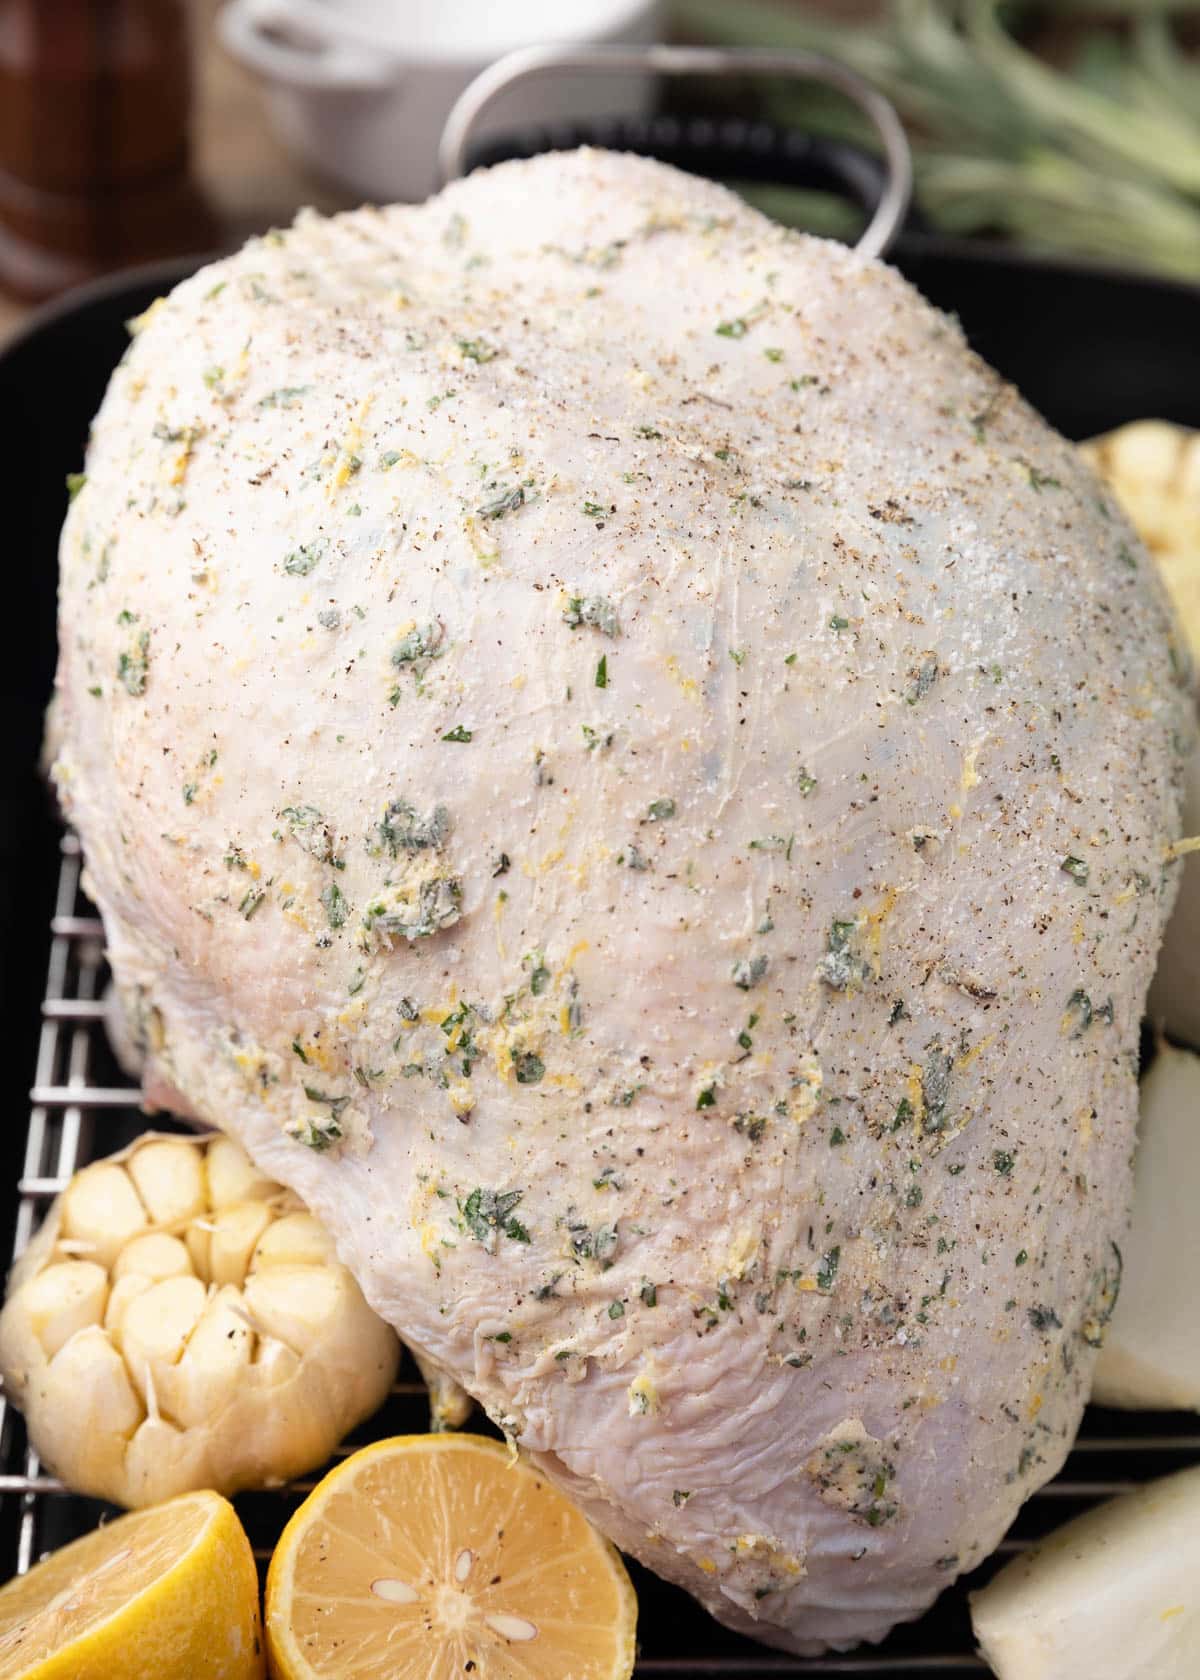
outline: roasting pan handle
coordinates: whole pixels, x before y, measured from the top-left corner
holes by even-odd
[[[559,72],[614,73],[648,72],[673,76],[755,74],[817,81],[840,90],[870,119],[882,142],[886,167],[883,190],[856,248],[866,256],[879,257],[887,251],[907,214],[912,192],[912,160],[901,120],[888,100],[847,66],[823,56],[802,51],[653,45],[640,47],[598,47],[585,49],[537,47],[519,49],[499,59],[475,78],[459,97],[447,118],[439,148],[439,165],[443,183],[463,175],[472,134],[483,113],[506,90],[540,75]]]

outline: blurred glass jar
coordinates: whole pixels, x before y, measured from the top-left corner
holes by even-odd
[[[212,221],[189,176],[190,65],[186,0],[0,0],[0,283],[23,297],[40,298],[105,271],[179,252],[205,249],[213,240]]]

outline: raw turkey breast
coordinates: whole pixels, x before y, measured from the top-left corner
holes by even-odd
[[[231,1132],[323,1219],[370,1300],[434,1368],[449,1374],[620,1543],[735,1628],[802,1653],[879,1637],[984,1555],[1070,1447],[1117,1289],[1130,1183],[1139,1015],[1173,888],[1179,771],[1190,728],[1180,647],[1145,553],[1090,471],[893,271],[783,230],[718,188],[638,159],[585,152],[507,166],[455,185],[427,205],[300,220],[191,278],[145,316],[103,403],[62,544],[59,788],[81,835],[116,974],[150,1048],[154,1089]]]

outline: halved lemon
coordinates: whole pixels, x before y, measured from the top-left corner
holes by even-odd
[[[635,1656],[636,1598],[619,1556],[572,1503],[535,1470],[491,1438],[442,1434],[391,1438],[360,1451],[324,1478],[285,1528],[269,1568],[266,1604],[267,1657],[275,1680],[438,1680],[567,1680],[629,1680]]]
[[[213,1492],[197,1492],[120,1518],[64,1547],[0,1589],[0,1680],[169,1680],[261,1680],[264,1670],[256,1569],[251,1547],[231,1504]]]

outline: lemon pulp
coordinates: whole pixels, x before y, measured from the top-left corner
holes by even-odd
[[[468,1674],[483,1680],[517,1676],[527,1680],[626,1680],[633,1667],[636,1608],[633,1591],[619,1557],[576,1508],[538,1472],[492,1440],[464,1435],[398,1437],[359,1452],[325,1479],[291,1520],[272,1561],[267,1590],[267,1634],[272,1673],[284,1680],[339,1676],[339,1680],[450,1680]]]
[[[256,1575],[252,1551],[232,1506],[217,1494],[188,1494],[157,1507],[127,1514],[68,1545],[0,1589],[0,1680],[188,1680],[255,1680],[264,1673]]]

